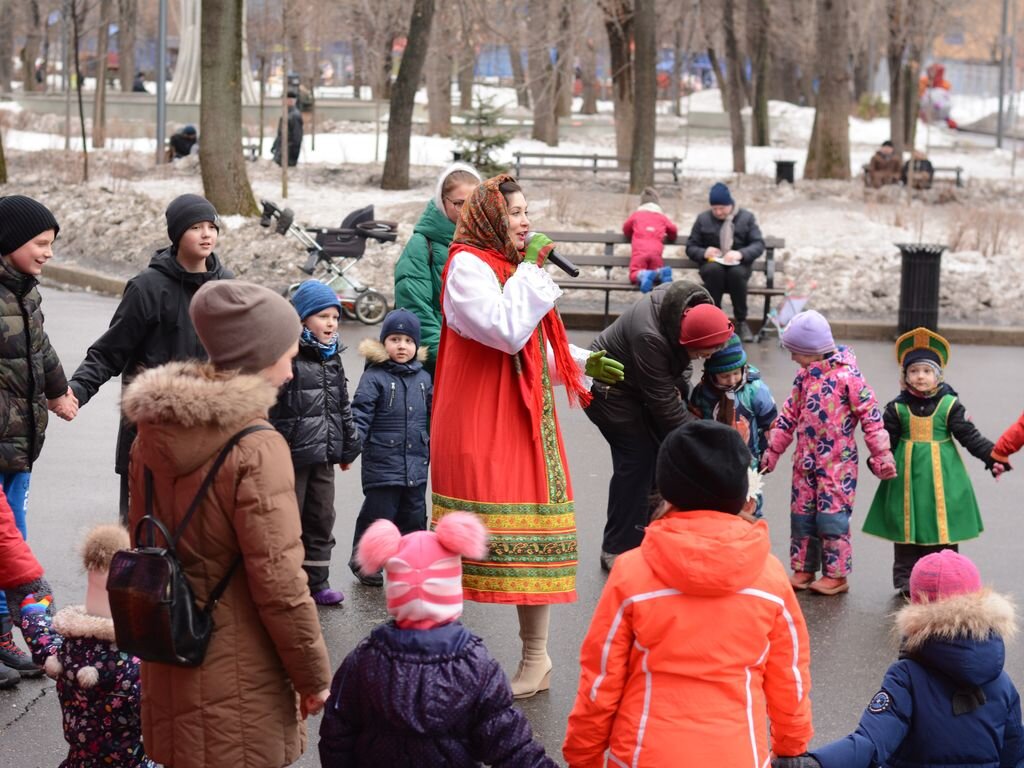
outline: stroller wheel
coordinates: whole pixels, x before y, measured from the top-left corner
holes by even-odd
[[[366,290],[354,301],[354,310],[356,318],[364,324],[373,325],[381,322],[388,311],[388,304],[386,298],[378,292],[371,290]]]
[[[349,320],[357,320],[358,318],[354,308],[355,302],[342,301],[342,315]]]

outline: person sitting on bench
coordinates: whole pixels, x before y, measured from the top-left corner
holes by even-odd
[[[865,169],[865,180],[868,186],[877,189],[886,185],[899,183],[901,159],[895,152],[893,143],[887,139],[874,154]]]
[[[747,287],[754,261],[765,252],[765,243],[753,212],[737,207],[726,184],[719,182],[711,187],[709,197],[710,209],[701,213],[694,223],[686,245],[687,256],[698,265],[703,283],[716,305],[721,307],[722,297],[726,291],[730,295],[737,332],[743,342],[753,342],[753,334],[747,323]]]
[[[914,190],[926,190],[932,187],[934,175],[934,169],[932,163],[922,151],[915,149],[912,153],[912,160],[904,163],[902,168],[900,180],[905,186],[911,183]],[[908,181],[908,175],[912,176],[912,180]]]
[[[198,150],[197,143],[197,131],[194,125],[188,124],[169,138],[168,156],[168,160],[175,160],[189,156],[193,151],[193,149]]]

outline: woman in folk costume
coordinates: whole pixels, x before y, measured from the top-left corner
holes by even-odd
[[[893,586],[907,595],[911,572],[916,562],[929,553],[944,549],[958,550],[956,542],[977,537],[983,529],[979,508],[968,473],[953,438],[995,474],[1001,468],[991,456],[993,444],[978,431],[954,389],[944,381],[943,373],[950,356],[949,342],[935,333],[921,326],[898,337],[895,349],[901,373],[902,392],[886,406],[883,417],[884,425],[889,434],[897,469],[897,477],[880,483],[865,521],[864,532],[894,541]]]
[[[562,292],[541,265],[552,248],[550,239],[537,234],[526,244],[529,223],[525,197],[513,178],[503,174],[481,184],[464,203],[442,279],[443,321],[434,389],[431,442],[432,522],[455,510],[478,514],[489,530],[489,551],[485,560],[464,560],[463,591],[468,600],[517,605],[523,648],[522,660],[512,682],[514,696],[523,699],[548,688],[552,663],[546,652],[551,604],[576,601],[577,544],[572,486],[554,405],[553,384],[563,383],[572,404],[589,402],[589,376],[612,383],[622,379],[621,365],[603,354],[570,346],[554,303]]]

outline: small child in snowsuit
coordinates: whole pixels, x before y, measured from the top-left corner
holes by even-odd
[[[756,367],[748,364],[746,352],[738,335],[734,334],[724,346],[705,360],[701,381],[695,386],[690,398],[690,410],[699,417],[714,420],[735,427],[746,442],[752,456],[751,467],[756,471],[765,446],[765,433],[777,417],[777,406],[769,389]],[[754,515],[759,518],[762,513],[763,496],[758,490]]]
[[[403,534],[425,529],[427,524],[425,497],[429,457],[429,428],[432,397],[432,380],[423,367],[427,352],[426,347],[420,347],[420,325],[417,316],[405,309],[395,309],[383,321],[379,341],[365,338],[358,350],[368,361],[353,399],[352,407],[356,428],[364,446],[361,474],[365,499],[356,521],[350,567],[360,581],[367,586],[382,586],[383,580],[379,573],[368,573],[356,567],[355,556],[362,534],[375,520],[384,519],[394,522]]]
[[[929,553],[944,549],[957,550],[957,542],[976,537],[984,530],[979,508],[966,468],[951,436],[994,472],[996,463],[992,457],[993,445],[970,420],[956,392],[942,379],[950,354],[950,346],[944,338],[923,327],[901,335],[895,345],[897,360],[901,368],[902,393],[886,405],[883,419],[893,450],[897,473],[895,478],[880,483],[864,523],[864,532],[894,541],[893,586],[904,594],[908,592],[911,572],[916,562]]]
[[[1016,422],[1006,429],[997,441],[991,453],[991,457],[996,463],[993,467],[993,474],[998,477],[1002,472],[1012,469],[1009,463],[1009,456],[1017,452],[1024,444],[1024,414],[1023,412]]]
[[[664,264],[663,253],[665,239],[674,240],[677,235],[677,227],[664,213],[659,204],[659,196],[654,188],[648,187],[643,190],[640,200],[641,206],[623,223],[623,233],[631,239],[631,253],[629,269],[629,278],[632,283],[638,284],[641,292],[648,293],[658,284],[672,281],[672,269]]]
[[[70,747],[61,768],[99,768],[110,765],[155,768],[156,764],[146,756],[142,742],[140,668],[140,659],[118,650],[106,589],[109,566],[115,552],[130,547],[126,529],[116,525],[100,525],[91,530],[82,547],[83,562],[88,578],[85,604],[64,607],[51,619],[49,613],[50,596],[27,594],[20,604],[20,624],[37,662],[42,663],[47,674],[56,680],[56,688],[63,715],[64,736]]]
[[[969,559],[948,549],[925,556],[914,566],[910,579],[911,602],[895,615],[901,642],[900,659],[889,667],[878,693],[872,697],[854,733],[802,756],[776,759],[772,768],[868,768],[872,766],[1020,766],[1024,760],[1024,735],[1019,694],[1004,668],[1004,642],[1016,633],[1014,607],[1008,599],[982,586],[980,573]]]
[[[791,500],[791,583],[796,590],[809,589],[821,594],[834,595],[848,590],[847,576],[852,569],[852,550],[849,523],[854,506],[858,469],[858,454],[854,431],[860,421],[871,456],[868,461],[869,470],[884,480],[896,476],[889,440],[874,393],[858,369],[852,348],[835,345],[829,324],[821,314],[812,310],[797,314],[785,329],[781,342],[801,367],[790,395],[766,438],[767,448],[760,459],[763,472],[771,472],[796,435]],[[820,567],[824,576],[815,580]]]
[[[316,280],[306,280],[295,292],[292,302],[302,322],[298,353],[292,363],[293,377],[281,390],[276,404],[270,412],[269,420],[288,442],[295,471],[295,486],[302,527],[302,540],[305,552],[303,566],[308,578],[310,592],[317,605],[338,605],[344,601],[344,593],[329,586],[329,566],[335,542],[333,532],[336,516],[334,505],[335,492],[334,463],[345,472],[360,453],[361,444],[354,425],[341,353],[343,349],[337,331],[341,305],[333,289]]]
[[[345,659],[333,678],[320,729],[319,755],[324,768],[358,767],[425,766],[475,767],[484,763],[499,768],[552,768],[556,765],[534,739],[528,720],[514,705],[509,681],[480,638],[468,631],[458,620],[463,610],[460,555],[480,560],[487,554],[486,529],[473,513],[452,512],[441,519],[433,532],[418,531],[403,536],[390,520],[377,520],[366,530],[359,543],[355,561],[368,575],[386,569],[387,609],[393,620],[377,627]]]
[[[3,383],[3,429],[0,435],[0,482],[22,536],[27,537],[27,505],[32,468],[39,455],[44,442],[49,409],[67,421],[75,417],[78,405],[70,389],[60,361],[44,329],[38,280],[44,265],[53,255],[52,246],[59,231],[59,225],[51,211],[37,200],[21,195],[0,196],[0,379]],[[4,597],[0,593],[0,664],[24,672],[42,673],[12,641],[12,622]]]

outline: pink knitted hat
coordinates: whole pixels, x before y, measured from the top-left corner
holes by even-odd
[[[402,629],[430,629],[456,620],[462,613],[463,604],[461,556],[482,560],[487,554],[486,529],[474,514],[463,512],[452,512],[442,518],[433,531],[418,531],[402,536],[394,524],[386,520],[378,520],[367,529],[360,541],[357,552],[357,559],[364,574],[384,568],[388,612]]]
[[[970,559],[952,550],[946,549],[926,556],[918,561],[912,571],[910,579],[911,602],[916,603],[933,602],[962,594],[977,592],[983,588],[979,571]]]
[[[828,321],[819,312],[812,310],[806,310],[795,315],[786,327],[781,340],[784,347],[791,352],[799,354],[812,355],[823,354],[833,351],[836,347]]]

